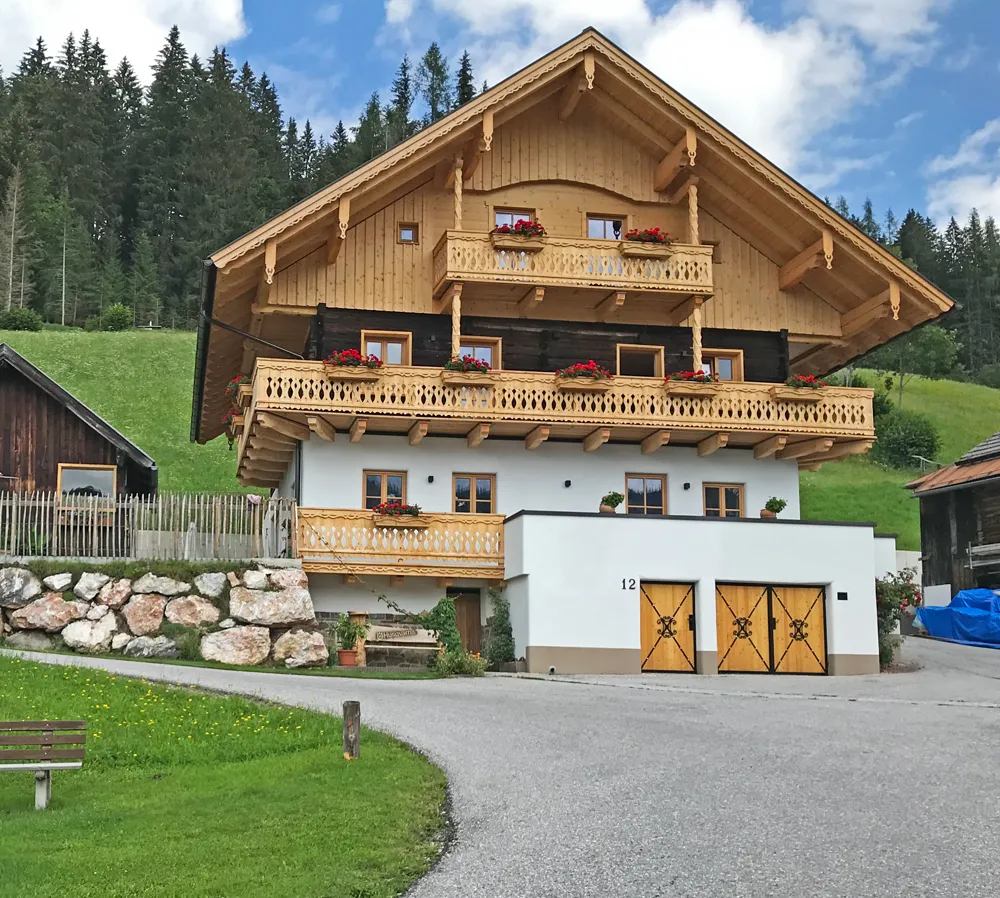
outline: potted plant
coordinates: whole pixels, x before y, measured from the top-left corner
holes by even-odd
[[[231,408],[223,415],[221,420],[226,429],[225,433],[229,444],[229,448],[232,449],[244,425],[244,418],[237,408]]]
[[[624,500],[624,495],[615,491],[608,493],[600,500],[599,511],[606,514],[615,514],[617,508]]]
[[[600,365],[592,359],[585,363],[577,363],[555,371],[557,388],[566,391],[604,391],[610,387],[613,376],[610,370]]]
[[[505,224],[494,228],[490,235],[493,247],[500,249],[510,249],[525,252],[533,252],[541,250],[544,246],[543,239],[546,233],[545,229],[540,222],[529,219],[518,219],[513,225]]]
[[[776,385],[771,388],[770,393],[774,399],[804,402],[816,402],[822,398],[822,388],[826,387],[827,383],[818,379],[815,375],[793,375],[786,380],[785,385]]]
[[[232,405],[238,409],[242,408],[242,403],[244,399],[249,397],[252,391],[251,384],[251,379],[249,375],[240,375],[230,380],[225,391],[225,397]]]
[[[442,380],[445,384],[458,386],[479,385],[491,386],[493,382],[492,369],[490,364],[484,360],[477,359],[470,355],[463,356],[453,356],[443,365]]]
[[[781,498],[776,497],[772,497],[767,500],[764,508],[760,512],[760,518],[775,518],[784,510],[787,505],[787,501]]]
[[[658,227],[642,229],[632,229],[627,232],[619,245],[619,250],[624,257],[651,258],[666,258],[671,254],[670,245],[673,239]]]
[[[379,379],[383,363],[379,357],[372,354],[364,355],[356,348],[332,352],[324,361],[324,367],[328,377],[334,380],[345,380],[368,382],[373,382]]]
[[[357,621],[352,621],[347,614],[341,614],[338,619],[335,628],[339,646],[337,651],[339,665],[345,667],[357,667],[357,651],[356,647],[359,640],[365,636],[366,630],[365,626]]]
[[[715,393],[718,387],[718,377],[702,370],[693,370],[675,372],[665,376],[665,385],[669,393],[680,395],[710,395]]]
[[[374,523],[376,527],[409,528],[426,528],[429,524],[420,517],[421,509],[419,505],[403,503],[399,501],[387,501],[377,505],[372,509],[374,513]]]

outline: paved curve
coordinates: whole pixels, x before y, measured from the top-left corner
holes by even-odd
[[[552,682],[502,676],[482,680],[390,681],[280,676],[106,660],[35,656],[38,660],[96,665],[125,673],[259,695],[276,700],[335,712],[345,699],[360,698],[365,721],[421,747],[448,772],[458,833],[450,853],[410,893],[417,897],[508,898],[554,896],[634,896],[895,898],[995,896],[1000,878],[1000,763],[1000,653],[910,639],[905,653],[927,665],[919,673],[867,678],[661,677],[573,678]]]

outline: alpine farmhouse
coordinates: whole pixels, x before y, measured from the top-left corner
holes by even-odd
[[[231,427],[238,442],[239,480],[298,500],[297,544],[319,612],[387,612],[377,592],[414,611],[430,607],[445,590],[455,596],[466,646],[474,651],[490,612],[488,587],[505,585],[517,648],[532,671],[587,672],[687,671],[858,674],[878,672],[873,578],[890,567],[894,542],[876,537],[873,525],[800,522],[798,472],[869,450],[875,438],[870,390],[787,384],[792,376],[821,375],[952,307],[946,296],[593,29],[589,29],[431,126],[213,254],[206,264],[193,413],[193,438],[204,443]],[[592,361],[611,377],[565,376],[555,372]],[[237,414],[227,422],[227,383],[242,375]],[[772,496],[788,502],[778,519],[761,519],[760,511]],[[616,491],[626,497],[617,514],[599,513],[603,497]],[[377,366],[333,364],[358,355],[379,357]],[[419,515],[382,514],[396,503],[419,507]]]

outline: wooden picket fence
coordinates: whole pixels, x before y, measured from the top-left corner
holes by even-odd
[[[38,557],[204,561],[295,558],[296,510],[294,500],[243,494],[163,494],[155,496],[87,497],[45,492],[26,493],[0,492],[0,560]]]

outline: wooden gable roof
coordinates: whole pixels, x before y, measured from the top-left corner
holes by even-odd
[[[661,167],[670,170],[687,154],[698,178],[700,207],[793,277],[815,266],[832,249],[834,260],[811,271],[809,289],[842,317],[842,332],[793,342],[792,368],[799,373],[824,373],[952,308],[947,296],[594,29],[587,30],[397,146],[212,254],[207,263],[204,316],[232,328],[201,326],[191,437],[204,441],[221,433],[225,382],[253,364],[239,332],[252,326],[254,299],[262,277],[337,239],[341,218],[356,221],[384,206],[462,151],[468,167],[490,143],[494,129],[555,94],[568,104],[585,92],[603,116],[663,160]],[[257,321],[255,330],[261,355],[301,352],[309,325],[305,315],[269,315]]]

